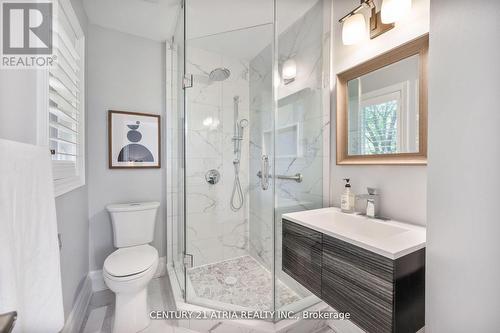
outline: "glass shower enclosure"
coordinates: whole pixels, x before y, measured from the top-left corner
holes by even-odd
[[[317,298],[281,270],[281,215],[289,212],[319,208],[328,205],[329,143],[330,48],[331,8],[329,0],[281,0],[225,1],[225,10],[211,8],[210,1],[186,0],[178,16],[174,37],[167,45],[167,178],[170,227],[167,234],[176,281],[186,302],[218,310],[285,310],[298,311],[319,302]]]

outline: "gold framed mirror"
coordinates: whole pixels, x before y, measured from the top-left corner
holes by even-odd
[[[428,35],[424,35],[337,75],[337,165],[374,165],[378,164],[423,165],[427,164],[427,112],[428,96],[427,75]]]

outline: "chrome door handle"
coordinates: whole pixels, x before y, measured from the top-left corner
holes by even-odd
[[[266,155],[262,155],[261,162],[261,175],[260,180],[261,188],[266,191],[269,187],[269,168],[269,157]]]

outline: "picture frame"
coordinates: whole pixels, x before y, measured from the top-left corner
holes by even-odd
[[[161,168],[161,115],[124,111],[108,110],[108,165],[109,169],[134,169]]]

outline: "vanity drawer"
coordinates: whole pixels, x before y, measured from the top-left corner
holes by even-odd
[[[362,328],[369,332],[392,332],[393,322],[394,282],[393,280],[394,261],[338,239],[325,235],[323,235],[323,250],[322,297],[326,302],[339,311],[350,312],[351,320]]]
[[[283,219],[283,224],[282,259],[283,272],[285,272],[317,296],[321,297],[321,279],[322,257],[322,233]]]
[[[392,283],[394,276],[394,261],[381,255],[377,254],[341,240],[324,234],[323,249],[325,254],[351,265],[359,268],[368,273],[381,279]]]
[[[381,278],[365,270],[361,267],[340,259],[334,255],[325,251],[324,251],[322,260],[323,264],[323,274],[334,274],[340,278],[344,279],[362,291],[364,291],[376,298],[387,303],[392,303],[394,289],[392,280],[390,281]]]
[[[387,301],[387,299],[379,298],[377,295],[358,285],[353,279],[349,279],[324,268],[322,276],[322,299],[338,311],[349,313],[351,321],[367,332],[374,333],[385,333],[392,332],[393,310],[392,302]]]

